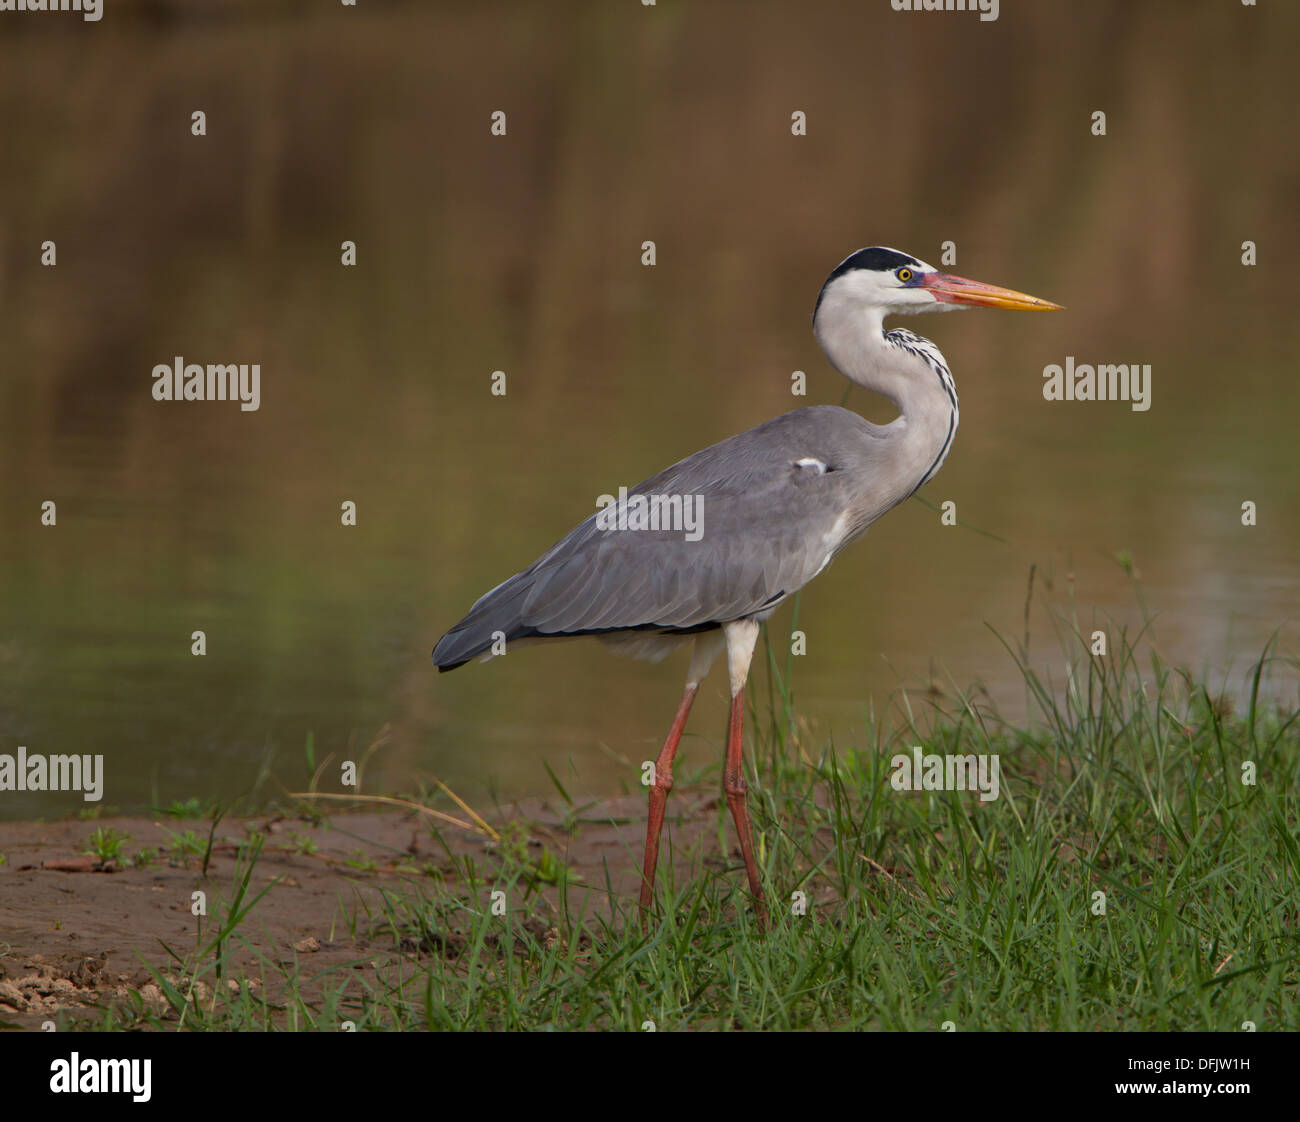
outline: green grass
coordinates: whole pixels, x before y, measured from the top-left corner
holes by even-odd
[[[122,863],[125,859],[125,844],[131,840],[130,836],[111,827],[98,827],[87,840],[88,848],[83,852],[87,855],[92,856],[102,863],[112,862]]]
[[[1299,845],[1300,710],[1264,702],[1261,687],[1273,677],[1294,678],[1295,665],[1264,655],[1247,676],[1240,712],[1185,672],[1165,666],[1143,641],[1112,631],[1104,659],[1088,655],[1089,633],[1065,626],[1062,641],[1073,675],[1055,689],[1025,663],[1023,649],[1005,646],[1021,667],[1034,718],[1013,727],[958,690],[920,703],[900,693],[901,723],[869,720],[852,746],[800,732],[789,672],[768,652],[770,689],[750,689],[751,812],[773,917],[763,933],[746,903],[740,869],[709,866],[685,876],[667,847],[660,871],[661,917],[643,934],[633,901],[567,875],[553,855],[530,856],[518,835],[436,874],[389,879],[377,904],[340,899],[337,938],[362,937],[389,960],[369,976],[344,965],[322,972],[259,942],[256,902],[271,887],[254,875],[261,839],[246,843],[231,899],[217,899],[196,943],[155,975],[164,1003],[122,1003],[82,1027],[286,1028],[589,1029],[1175,1030],[1274,1031],[1300,1027]],[[972,792],[895,792],[889,759],[917,743],[928,752],[999,755],[1002,797],[984,804]],[[228,959],[236,946],[255,951],[262,968],[231,986]],[[556,884],[563,916],[557,921],[539,893]],[[729,818],[720,803],[717,830],[733,852]],[[677,783],[718,781],[717,767]],[[490,909],[493,891],[504,893],[505,915]]]

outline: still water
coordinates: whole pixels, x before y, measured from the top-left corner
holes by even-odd
[[[109,770],[105,803],[122,808],[247,791],[266,758],[286,790],[302,786],[309,737],[317,760],[369,757],[367,789],[410,788],[416,775],[437,775],[474,802],[548,790],[546,760],[576,795],[632,787],[671,719],[685,665],[625,662],[594,643],[559,644],[437,676],[429,649],[476,597],[527,563],[612,494],[695,450],[789,409],[846,397],[809,331],[813,301],[826,272],[855,247],[891,244],[939,265],[944,241],[956,244],[954,271],[1066,304],[1052,317],[987,311],[906,321],[943,347],[961,393],[961,428],[943,471],[922,495],[890,513],[805,592],[798,611],[808,650],[795,667],[796,702],[822,742],[863,743],[865,716],[897,711],[900,689],[981,689],[1011,717],[1024,714],[1021,678],[991,629],[1021,639],[1028,570],[1037,566],[1030,652],[1047,671],[1064,672],[1047,607],[1076,612],[1081,626],[1140,626],[1143,613],[1119,553],[1132,557],[1163,657],[1236,684],[1276,630],[1281,651],[1296,654],[1300,554],[1295,205],[1300,149],[1294,142],[1296,13],[1195,5],[1039,2],[985,24],[958,14],[894,14],[887,5],[694,4],[370,5],[323,14],[306,5],[213,5],[210,19],[121,3],[96,31],[7,23],[0,82],[9,112],[0,123],[0,752],[103,753]],[[175,361],[260,364],[261,406],[153,401],[151,370]],[[1151,406],[1043,400],[1043,368],[1068,362],[1150,364]],[[715,669],[683,748],[688,767],[720,758],[725,685]],[[76,811],[73,797],[0,794],[0,815],[22,817]],[[883,423],[890,407],[855,390],[846,403]],[[1270,688],[1293,701],[1296,674],[1279,668]],[[769,624],[776,644],[790,635],[789,606]],[[934,507],[948,500],[964,526],[944,527]],[[791,397],[792,371],[807,372],[808,396]],[[44,240],[57,243],[57,267],[39,265]],[[357,243],[357,266],[340,265],[342,241]],[[191,135],[193,109],[207,112],[207,136]],[[488,131],[496,109],[508,113],[506,137]],[[807,113],[807,136],[790,135],[794,111]]]

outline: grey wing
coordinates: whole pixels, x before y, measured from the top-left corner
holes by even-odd
[[[641,631],[685,635],[749,616],[764,616],[818,573],[855,530],[846,521],[862,476],[825,431],[828,423],[844,424],[839,417],[799,417],[806,414],[839,414],[860,426],[868,423],[843,410],[800,410],[691,456],[632,489],[628,494],[693,496],[699,516],[697,541],[682,530],[601,528],[594,514],[527,568],[486,594],[438,643],[433,658],[441,670],[451,669],[492,648],[494,636],[507,642],[550,637]]]

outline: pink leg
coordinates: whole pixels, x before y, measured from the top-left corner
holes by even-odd
[[[742,729],[744,696],[743,689],[732,697],[730,712],[726,761],[724,769],[724,791],[736,828],[750,888],[761,926],[767,920],[763,894],[753,853],[752,832],[746,804],[747,785],[742,773]]]
[[[665,814],[668,793],[673,787],[672,767],[676,751],[698,689],[698,684],[688,683],[666,740],[655,764],[655,776],[649,792],[649,809],[643,875],[640,897],[643,926],[646,922],[652,902],[659,848],[660,835]]]

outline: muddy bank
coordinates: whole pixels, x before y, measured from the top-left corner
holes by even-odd
[[[209,821],[132,817],[0,825],[0,1021],[6,1027],[37,1028],[42,1022],[85,1023],[116,1002],[163,1012],[167,1004],[149,966],[177,979],[185,974],[177,962],[211,940],[256,836],[265,838],[248,881],[246,900],[268,889],[239,925],[224,977],[206,981],[195,993],[209,996],[211,985],[269,987],[298,961],[313,976],[332,966],[356,970],[359,983],[376,976],[401,958],[457,954],[460,936],[453,925],[429,939],[401,939],[375,925],[384,889],[419,895],[420,886],[437,883],[444,895],[464,888],[466,905],[486,908],[488,901],[471,899],[463,878],[467,859],[483,878],[529,869],[528,929],[543,938],[559,912],[559,880],[566,878],[569,909],[608,912],[610,885],[622,908],[636,898],[646,810],[644,798],[633,794],[575,810],[546,800],[527,801],[485,818],[491,833],[439,824],[414,811],[319,804],[320,812],[222,819],[214,832]],[[673,859],[680,876],[706,862],[721,863],[715,832],[717,795],[704,790],[674,792],[669,812]],[[209,915],[201,919],[192,914],[194,892],[204,892]],[[102,860],[105,838],[119,841],[119,859]],[[282,967],[270,971],[260,955]]]

